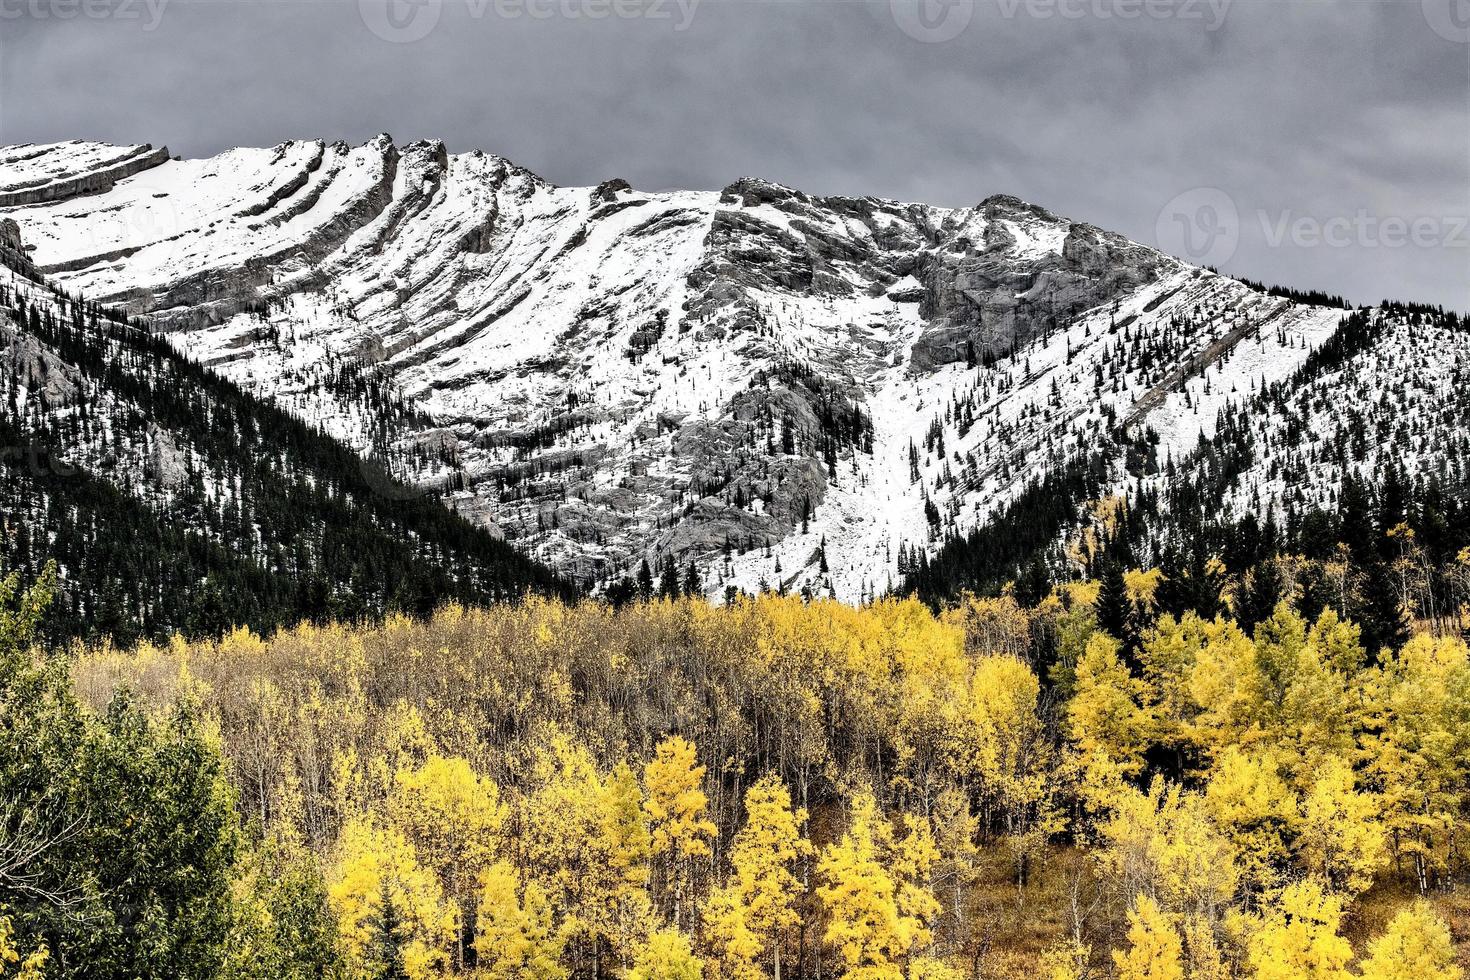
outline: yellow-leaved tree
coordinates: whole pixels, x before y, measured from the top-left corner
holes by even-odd
[[[928,889],[927,876],[937,858],[937,851],[926,825],[907,818],[905,838],[897,839],[889,821],[879,813],[872,792],[862,789],[852,800],[849,825],[842,838],[823,849],[817,867],[822,883],[816,891],[829,917],[824,939],[836,948],[844,969],[843,975],[854,980],[901,980],[904,963],[915,950],[932,940],[928,923],[939,912],[939,904]]]
[[[630,962],[634,944],[647,933],[652,915],[648,894],[650,840],[637,775],[624,763],[605,778],[600,776],[589,751],[563,734],[553,732],[536,754],[533,787],[522,803],[520,855],[528,881],[539,882],[553,908],[562,913],[561,931],[568,944],[568,955],[594,973],[609,951],[624,963]]]
[[[798,858],[811,853],[811,846],[801,834],[808,815],[804,809],[793,810],[790,793],[778,776],[769,773],[752,785],[745,795],[746,821],[733,840],[730,852],[731,871],[726,883],[711,894],[704,913],[705,933],[719,958],[721,976],[739,980],[755,980],[764,975],[757,964],[768,957],[775,979],[780,980],[782,969],[782,948],[786,932],[801,922],[796,906],[801,884],[794,873]]]
[[[1233,900],[1240,879],[1231,843],[1212,820],[1203,796],[1156,777],[1146,795],[1129,787],[1119,793],[1113,815],[1100,829],[1105,846],[1100,855],[1103,866],[1118,878],[1126,895],[1148,895],[1167,912],[1216,923]]]
[[[370,818],[360,816],[350,820],[342,830],[327,892],[337,916],[344,957],[353,976],[375,976],[396,968],[412,980],[433,976],[448,966],[458,927],[458,910],[445,896],[434,874],[420,863],[410,841],[395,828],[376,825]]]
[[[1427,904],[1421,901],[1398,912],[1390,922],[1384,933],[1372,941],[1361,967],[1362,980],[1463,980],[1464,972],[1456,963],[1457,958],[1449,929]]]
[[[706,816],[708,798],[702,787],[706,767],[697,763],[696,747],[685,739],[674,736],[663,740],[644,769],[644,784],[647,795],[643,805],[650,832],[650,852],[659,872],[657,879],[658,891],[669,908],[673,924],[680,927],[686,910],[692,903],[696,859],[711,855],[710,844],[716,834],[716,827]]]
[[[475,942],[480,968],[489,980],[564,980],[569,972],[559,963],[564,943],[554,927],[552,912],[543,889],[534,881],[523,885],[519,874],[511,863],[500,861],[481,873]]]
[[[1300,859],[1307,871],[1321,877],[1336,889],[1355,894],[1365,891],[1371,886],[1375,874],[1387,857],[1386,835],[1378,820],[1380,805],[1374,795],[1357,791],[1356,777],[1350,764],[1341,757],[1330,757],[1324,762],[1303,801],[1297,846]]]
[[[422,765],[400,768],[394,775],[393,786],[386,805],[389,821],[411,841],[419,860],[435,874],[446,896],[456,905],[460,921],[467,930],[475,923],[474,904],[479,878],[495,859],[507,813],[495,782],[477,775],[466,759],[430,754]],[[462,929],[455,944],[454,965],[462,969],[470,937]]]
[[[946,881],[950,904],[948,914],[952,915],[956,930],[962,925],[964,917],[963,898],[965,888],[976,880],[979,874],[976,862],[979,852],[977,840],[979,823],[972,810],[968,794],[960,788],[952,786],[941,792],[936,799],[933,814],[936,841],[942,861],[941,880]]]
[[[1470,751],[1470,651],[1462,639],[1416,636],[1377,670],[1368,685],[1371,720],[1361,745],[1372,784],[1380,791],[1383,824],[1389,834],[1396,862],[1410,865],[1421,894],[1449,872],[1456,823],[1467,802],[1465,760]]]
[[[1229,745],[1220,752],[1210,772],[1205,794],[1206,807],[1214,823],[1233,843],[1242,880],[1257,891],[1272,886],[1290,857],[1289,839],[1299,820],[1298,798],[1281,774],[1282,766],[1273,747],[1248,750]]]
[[[682,932],[673,928],[665,928],[653,932],[639,947],[634,957],[633,967],[625,974],[625,980],[702,980],[704,964],[693,951],[689,938]]]
[[[956,731],[961,762],[956,768],[968,786],[975,786],[980,810],[980,828],[987,832],[998,826],[1005,834],[1016,859],[1018,880],[1025,885],[1033,856],[1062,825],[1053,803],[1055,751],[1039,713],[1040,685],[1036,674],[1025,661],[1010,655],[984,655],[975,660]]]
[[[26,954],[16,946],[13,921],[7,916],[0,915],[0,976],[8,980],[43,980],[45,965],[49,957],[47,948],[43,945]]]
[[[1285,887],[1250,936],[1247,945],[1247,960],[1257,980],[1346,980],[1351,976],[1346,967],[1352,957],[1351,944],[1338,934],[1342,916],[1342,901],[1310,878]]]
[[[1082,794],[1089,809],[1096,813],[1108,811],[1115,793],[1122,787],[1124,778],[1136,775],[1143,768],[1144,754],[1154,731],[1150,714],[1141,706],[1142,683],[1131,676],[1120,656],[1118,643],[1106,634],[1096,633],[1089,640],[1076,669],[1075,693],[1067,708],[1068,731],[1078,753],[1083,776]]]
[[[1127,934],[1130,945],[1127,951],[1114,951],[1112,955],[1117,971],[1118,980],[1185,980],[1183,944],[1173,918],[1162,910],[1157,903],[1147,895],[1140,895],[1128,915],[1129,928]]]

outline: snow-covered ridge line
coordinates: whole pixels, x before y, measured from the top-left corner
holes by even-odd
[[[641,192],[616,179],[591,188],[560,188],[502,158],[477,151],[452,155],[436,140],[398,146],[383,135],[360,146],[306,140],[228,152],[206,160],[167,160],[92,193],[11,208],[39,265],[62,287],[148,317],[182,349],[352,444],[564,571],[594,583],[624,575],[643,561],[695,564],[711,593],[763,584],[861,598],[897,582],[900,554],[928,550],[985,520],[1031,479],[1114,438],[1122,425],[1157,431],[1161,446],[1191,446],[1222,406],[1247,401],[1263,382],[1287,375],[1334,330],[1344,311],[1297,304],[1004,194],[958,210],[868,198],[819,197],[756,178],[740,178],[718,192]],[[75,143],[0,151],[0,188],[42,172],[81,172],[128,149]]]
[[[80,160],[69,153],[57,153],[55,147],[9,147],[0,164],[0,209],[64,200],[79,195],[109,190],[117,182],[162,164],[170,158],[167,146],[154,150],[151,145],[117,148],[96,144],[84,144]],[[105,150],[117,150],[116,155],[104,155]]]

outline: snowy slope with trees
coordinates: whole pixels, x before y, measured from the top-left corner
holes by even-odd
[[[1036,481],[1093,457],[1105,459],[1104,489],[1122,490],[1187,459],[1233,412],[1265,420],[1250,435],[1260,450],[1230,497],[1232,507],[1269,507],[1299,473],[1312,485],[1290,490],[1330,498],[1339,469],[1273,453],[1304,425],[1346,431],[1360,420],[1342,408],[1287,419],[1276,394],[1338,330],[1348,311],[1280,296],[1007,196],[992,196],[969,208],[943,208],[874,199],[822,198],[747,177],[717,192],[640,192],[615,179],[593,188],[558,188],[501,158],[379,138],[357,147],[308,141],[181,161],[147,148],[78,143],[0,149],[0,200],[21,228],[37,268],[59,286],[148,321],[180,350],[356,449],[583,584],[606,586],[640,572],[712,593],[775,587],[857,600],[895,588],[915,562],[990,520]],[[1434,456],[1465,412],[1432,410],[1433,388],[1463,369],[1464,339],[1431,343],[1409,327],[1378,330],[1367,356],[1393,387],[1422,388],[1413,454]],[[40,182],[78,192],[16,196]],[[1392,410],[1365,400],[1361,414]]]

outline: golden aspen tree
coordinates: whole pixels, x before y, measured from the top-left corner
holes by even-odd
[[[1074,939],[1067,939],[1055,943],[1042,950],[1037,963],[1037,975],[1040,980],[1085,980],[1089,975],[1089,965],[1091,958],[1091,947]]]
[[[435,876],[420,864],[409,840],[395,828],[378,826],[363,816],[348,821],[339,840],[337,857],[328,884],[328,896],[337,915],[343,950],[350,969],[361,975],[379,966],[377,945],[381,938],[392,943],[410,980],[420,980],[446,968],[458,925],[458,910],[446,900]],[[402,920],[400,929],[388,931],[383,923],[392,915]],[[391,935],[379,937],[380,929]]]
[[[1213,822],[1231,840],[1243,881],[1258,890],[1271,886],[1290,857],[1288,840],[1299,819],[1297,796],[1280,773],[1281,765],[1273,748],[1245,750],[1233,745],[1224,748],[1211,768],[1204,796],[1206,807]]]
[[[907,972],[907,980],[965,980],[965,973],[941,959],[931,956],[916,956],[911,960]]]
[[[650,853],[662,870],[661,883],[671,902],[673,925],[681,926],[686,906],[691,902],[695,859],[711,855],[710,845],[716,834],[716,827],[706,816],[708,798],[702,787],[706,767],[698,764],[694,744],[676,736],[665,739],[657,746],[654,757],[644,767],[644,784],[648,793],[643,805],[650,831]]]
[[[1448,873],[1455,827],[1467,801],[1466,780],[1470,773],[1464,760],[1470,757],[1470,652],[1462,639],[1416,636],[1374,672],[1368,685],[1369,717],[1361,743],[1370,779],[1380,793],[1383,826],[1389,833],[1395,860],[1408,863],[1420,893],[1427,893],[1434,880]]]
[[[944,614],[944,620],[958,624],[963,628],[965,652],[972,657],[987,655],[1004,655],[1019,659],[1027,656],[1031,641],[1031,616],[1010,594],[997,597],[979,597],[966,593],[955,607]]]
[[[647,893],[649,840],[637,777],[626,764],[603,780],[587,750],[563,734],[553,731],[537,755],[532,789],[523,802],[519,821],[522,832],[521,855],[528,880],[540,883],[553,907],[563,914],[561,931],[574,958],[584,960],[591,972],[598,972],[607,949],[626,960],[634,940],[646,932],[651,913]]]
[[[1108,799],[1121,784],[1123,778],[1134,776],[1142,769],[1144,753],[1152,734],[1151,719],[1140,703],[1141,683],[1132,677],[1120,657],[1118,641],[1102,633],[1094,633],[1076,669],[1075,693],[1067,707],[1067,729],[1080,757],[1083,774],[1083,795],[1094,812],[1108,809]]]
[[[42,944],[27,954],[18,948],[15,942],[13,921],[7,916],[0,915],[0,976],[7,980],[43,980],[49,952],[46,946]]]
[[[1167,912],[1216,920],[1234,897],[1240,879],[1230,842],[1211,820],[1203,797],[1156,777],[1146,795],[1130,788],[1121,793],[1113,814],[1099,830],[1105,845],[1100,855],[1103,866],[1118,878],[1126,895],[1145,894],[1157,900]]]
[[[620,957],[626,961],[636,938],[647,931],[652,915],[649,895],[651,840],[643,807],[643,795],[636,773],[627,763],[619,763],[609,775],[602,789],[601,810],[601,848],[607,856],[606,879],[595,912],[596,931],[607,937]]]
[[[1250,936],[1247,945],[1246,957],[1256,980],[1349,980],[1347,965],[1352,957],[1351,944],[1338,934],[1342,916],[1342,900],[1322,888],[1317,882],[1307,879],[1284,888]]]
[[[676,929],[666,928],[654,932],[638,947],[632,968],[626,973],[625,980],[702,980],[704,965],[694,952],[688,936]]]
[[[1040,684],[1034,672],[1023,660],[1005,655],[979,656],[972,668],[960,731],[961,771],[979,791],[982,826],[988,828],[998,822],[1008,834],[1021,834],[1044,816],[1053,753],[1038,711]]]
[[[1190,698],[1197,709],[1192,718],[1192,740],[1209,754],[1217,754],[1230,744],[1246,748],[1261,738],[1259,722],[1265,685],[1256,656],[1255,646],[1233,621],[1218,619],[1203,626],[1203,645],[1197,652],[1187,681]]]
[[[1309,630],[1308,641],[1316,650],[1316,655],[1324,665],[1343,676],[1352,677],[1362,668],[1366,659],[1366,653],[1361,642],[1361,630],[1357,625],[1341,619],[1330,606],[1322,611]]]
[[[798,858],[811,853],[811,846],[800,834],[808,816],[803,809],[793,810],[789,791],[775,774],[767,774],[750,787],[745,796],[746,822],[735,836],[730,849],[731,873],[726,883],[712,893],[704,911],[705,933],[720,959],[720,976],[743,980],[754,980],[763,975],[756,964],[768,956],[775,980],[782,976],[782,949],[784,934],[801,921],[796,906],[801,887],[794,870]]]
[[[1172,917],[1163,912],[1155,901],[1147,895],[1140,895],[1128,915],[1129,928],[1127,934],[1129,949],[1125,951],[1114,951],[1112,955],[1117,971],[1118,980],[1185,980],[1183,945]]]
[[[937,919],[942,907],[932,890],[932,872],[939,859],[939,852],[928,821],[910,814],[903,814],[901,818],[905,833],[901,840],[896,838],[889,823],[885,820],[879,824],[879,839],[888,855],[888,865],[898,884],[896,899],[901,918],[914,930],[914,947],[932,942],[931,924]]]
[[[962,899],[965,887],[973,883],[979,874],[975,863],[979,853],[977,839],[979,824],[973,812],[968,795],[958,787],[951,786],[940,793],[936,800],[933,816],[936,843],[942,861],[943,877],[948,882],[950,912],[957,927],[964,921]]]
[[[540,885],[535,882],[523,884],[515,867],[502,860],[481,872],[475,940],[480,968],[489,980],[565,980],[569,972],[560,963],[563,941],[554,928],[552,910]]]
[[[507,814],[494,781],[476,775],[467,760],[430,754],[421,766],[397,770],[386,808],[389,821],[412,841],[418,858],[436,874],[444,891],[459,909],[461,923],[467,928],[474,924],[474,898],[479,875],[493,862]],[[461,932],[455,953],[455,967],[463,967],[469,938]]]
[[[1215,924],[1202,917],[1190,917],[1183,926],[1185,954],[1185,963],[1189,980],[1231,980],[1233,973],[1217,940]]]
[[[1367,956],[1361,964],[1361,980],[1463,980],[1465,973],[1457,963],[1457,956],[1450,932],[1443,920],[1422,900],[1397,913],[1382,934],[1369,944]]]
[[[1347,760],[1332,756],[1324,762],[1303,801],[1296,844],[1300,861],[1306,870],[1323,878],[1333,888],[1355,894],[1365,891],[1371,886],[1374,876],[1387,857],[1387,837],[1378,821],[1380,806],[1375,796],[1357,791],[1355,775]]]
[[[1194,739],[1193,718],[1197,711],[1189,683],[1201,650],[1207,644],[1206,627],[1196,614],[1188,613],[1178,620],[1165,614],[1145,633],[1139,653],[1145,684],[1143,701],[1153,708],[1157,725],[1156,740],[1180,751]]]
[[[1257,689],[1253,692],[1255,721],[1271,736],[1280,739],[1290,734],[1285,708],[1292,683],[1302,666],[1302,654],[1306,647],[1306,623],[1286,601],[1281,601],[1271,616],[1256,625],[1253,635],[1255,656]]]
[[[872,792],[860,791],[852,801],[849,825],[842,838],[822,850],[817,871],[823,883],[816,891],[828,915],[824,939],[837,949],[846,976],[855,980],[900,980],[903,960],[917,947],[931,940],[924,914],[933,915],[938,907],[923,880],[935,856],[932,840],[913,839],[920,834],[916,825],[910,823],[908,839],[896,843],[890,824],[878,812]]]
[[[1295,661],[1289,666],[1284,699],[1281,704],[1276,738],[1297,758],[1298,786],[1304,788],[1318,768],[1329,759],[1347,755],[1354,747],[1354,699],[1349,696],[1349,677],[1335,668],[1332,658],[1341,658],[1339,631],[1333,615],[1332,621],[1320,623],[1324,629],[1312,628],[1297,651]]]

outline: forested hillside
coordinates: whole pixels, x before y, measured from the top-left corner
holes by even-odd
[[[987,524],[950,540],[931,558],[919,553],[902,565],[904,588],[931,602],[951,600],[966,590],[993,595],[1013,579],[1034,593],[1051,579],[1069,577],[1079,566],[1095,577],[1109,565],[1164,568],[1174,580],[1201,580],[1211,556],[1234,576],[1277,554],[1303,555],[1353,569],[1366,583],[1350,613],[1376,637],[1398,606],[1436,624],[1468,598],[1456,558],[1470,536],[1470,319],[1441,309],[1386,303],[1346,314],[1340,327],[1291,374],[1238,401],[1209,401],[1210,372],[1182,387],[1183,398],[1218,410],[1190,447],[1169,446],[1147,425],[1121,432],[1117,443],[1033,482]],[[1111,494],[1110,476],[1120,465],[1129,472],[1122,492]],[[1216,605],[1194,596],[1202,611],[1212,612]],[[1329,586],[1317,584],[1312,599]]]
[[[3,567],[32,577],[53,558],[61,569],[60,593],[42,632],[50,638],[111,636],[120,642],[172,634],[210,635],[243,623],[265,631],[306,618],[352,619],[397,609],[425,614],[444,601],[480,602],[565,589],[556,576],[422,493],[394,481],[380,465],[180,355],[141,321],[128,321],[84,299],[54,291],[16,249],[0,243],[0,464],[0,522],[5,540]],[[340,384],[366,383],[347,371]]]
[[[8,946],[55,977],[627,978],[641,980],[783,977],[879,980],[1175,978],[1459,980],[1470,953],[1464,836],[1470,805],[1470,665],[1463,591],[1433,619],[1398,614],[1371,634],[1350,619],[1373,585],[1349,547],[1320,558],[1279,550],[1236,570],[1212,556],[1201,575],[1105,562],[1096,581],[1011,586],[994,598],[963,597],[935,611],[911,598],[862,607],[769,594],[718,608],[696,598],[570,605],[538,599],[361,627],[306,624],[265,637],[240,629],[217,641],[24,652],[40,599],[19,601],[11,579],[3,688],[11,748],[0,754],[0,796],[11,803],[8,827],[34,842],[0,867]],[[1387,521],[1381,491],[1366,546],[1403,547],[1408,531]],[[1470,551],[1459,551],[1438,571],[1464,585]],[[1120,509],[1103,554],[1117,555],[1127,538]]]

